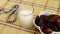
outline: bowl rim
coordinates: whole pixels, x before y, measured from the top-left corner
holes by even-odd
[[[41,33],[41,34],[45,34],[41,31],[40,27],[35,24],[35,20],[34,18],[34,22],[33,22],[35,26]],[[47,12],[44,11],[38,14],[40,15],[37,16],[43,15],[47,15],[42,13],[48,13],[46,14],[51,15],[50,13],[46,11]],[[53,34],[57,32],[54,31],[50,34]],[[51,14],[55,14],[56,13],[54,13]],[[58,32],[56,33],[60,33],[60,32]]]

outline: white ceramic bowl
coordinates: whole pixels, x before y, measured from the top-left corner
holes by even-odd
[[[40,13],[39,16],[42,15],[47,15],[48,16],[52,14],[48,13],[50,12],[44,11]],[[40,29],[38,30],[42,33],[40,34],[45,34],[41,31],[40,27],[35,24],[35,19],[34,21],[34,25],[35,25],[37,29]],[[60,34],[60,32],[56,32],[54,31],[50,34]],[[54,12],[53,14],[55,14]]]

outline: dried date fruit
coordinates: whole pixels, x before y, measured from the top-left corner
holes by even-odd
[[[49,16],[50,18],[49,22],[52,23],[56,23],[57,20],[59,16],[57,15],[51,15]]]
[[[46,34],[49,34],[53,32],[54,31],[58,32],[59,30],[60,32],[60,16],[58,15],[52,14],[48,16],[46,15],[41,15],[36,17],[35,21],[36,25],[40,26],[40,28],[42,31],[43,32]]]
[[[52,29],[48,28],[47,28],[44,30],[45,34],[49,34],[52,33]]]
[[[42,16],[41,14],[40,19],[42,19],[46,21],[50,20],[49,19],[49,16],[43,15]]]
[[[41,19],[40,18],[39,25],[39,26],[43,26],[44,25],[44,21]]]
[[[58,29],[60,30],[60,19],[58,19],[57,22]]]
[[[57,26],[53,24],[49,23],[46,23],[48,24],[46,25],[54,31],[58,31]]]

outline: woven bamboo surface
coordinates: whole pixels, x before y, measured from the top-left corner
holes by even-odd
[[[46,10],[47,11],[51,13],[54,13],[60,15],[60,11],[59,13],[60,9],[60,1],[58,0],[0,0],[0,9],[3,8],[7,10],[11,9],[15,4],[17,4],[21,7],[18,8],[23,8],[28,7],[28,8],[33,6],[34,10],[34,14],[35,16],[39,14],[41,12]],[[40,34],[40,33],[36,31],[32,31],[37,29],[33,26],[32,25],[31,29],[25,29],[21,27],[19,27],[20,25],[19,19],[19,15],[17,15],[17,17],[16,21],[12,24],[6,23],[6,18],[7,14],[3,14],[3,12],[0,16],[0,34]],[[18,26],[17,27],[17,25],[18,25]]]

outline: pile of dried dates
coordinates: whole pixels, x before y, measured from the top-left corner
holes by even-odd
[[[46,34],[49,34],[53,32],[53,31],[58,32],[60,31],[60,16],[58,15],[52,14],[48,16],[46,15],[41,15],[36,17],[35,21],[36,25],[40,27],[41,31]]]

